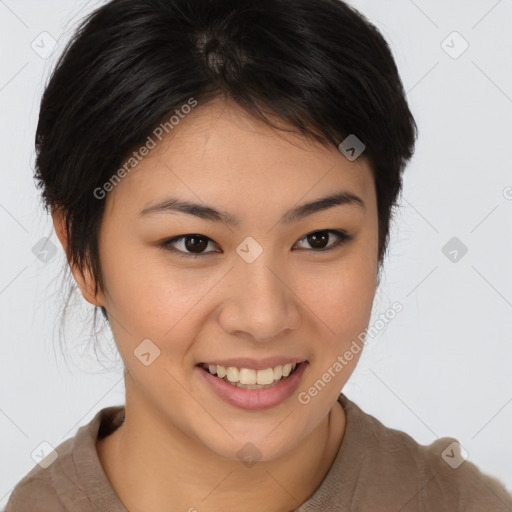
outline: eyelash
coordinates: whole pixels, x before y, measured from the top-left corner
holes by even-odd
[[[215,252],[213,251],[193,254],[195,253],[186,252],[170,247],[172,244],[188,238],[194,237],[207,240],[216,243],[207,236],[196,234],[187,234],[185,235],[181,235],[164,241],[160,246],[162,249],[177,253],[179,257],[189,257],[193,258],[204,257]],[[306,240],[308,236],[321,233],[327,233],[336,235],[339,239],[339,241],[329,247],[321,249],[304,249],[312,252],[321,253],[330,251],[347,243],[355,238],[346,232],[339,230],[327,229],[325,230],[319,230],[311,232],[307,234],[299,240],[299,242]]]

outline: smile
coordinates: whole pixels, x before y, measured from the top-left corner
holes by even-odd
[[[200,374],[207,386],[208,391],[213,392],[216,397],[231,405],[242,409],[257,410],[266,409],[277,406],[289,398],[297,389],[309,365],[308,361],[293,363],[288,363],[264,369],[239,368],[233,366],[211,365],[204,363],[198,364],[195,368]]]
[[[201,367],[209,371],[210,374],[214,375],[223,380],[242,388],[249,389],[260,389],[264,386],[270,386],[279,381],[289,376],[297,368],[297,363],[288,363],[284,365],[278,365],[272,368],[262,369],[257,370],[248,368],[228,367],[203,363]]]

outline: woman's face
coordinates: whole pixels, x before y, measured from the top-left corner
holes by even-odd
[[[217,454],[234,460],[240,457],[239,450],[251,441],[257,448],[262,460],[271,460],[291,450],[325,419],[357,363],[361,350],[342,365],[339,360],[368,326],[376,286],[378,229],[376,194],[370,169],[363,155],[352,163],[334,147],[330,150],[296,135],[281,133],[251,118],[234,103],[215,101],[195,109],[109,192],[100,237],[100,257],[105,285],[95,302],[107,308],[114,337],[126,368],[127,404],[144,404],[144,412],[180,430]],[[300,378],[291,388],[283,383],[266,391],[244,390],[206,375],[199,363],[214,363],[259,369],[277,366],[279,361],[303,361]],[[286,214],[311,201],[344,192],[357,196],[365,205],[352,202],[326,208],[307,209],[303,215]],[[203,215],[164,209],[142,212],[171,198],[201,205]],[[206,206],[225,213],[233,222],[205,210]],[[329,230],[340,230],[353,237],[347,241]],[[165,241],[184,235],[196,235],[162,246]]]

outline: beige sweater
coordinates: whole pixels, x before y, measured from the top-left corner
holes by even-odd
[[[295,510],[299,512],[342,511],[363,512],[477,512],[512,511],[512,498],[499,480],[480,472],[472,462],[458,457],[456,440],[448,437],[441,438],[427,446],[421,445],[404,432],[386,427],[377,419],[362,410],[342,393],[338,399],[346,413],[347,420],[345,434],[335,461],[321,484],[311,496]],[[75,436],[66,440],[57,447],[58,458],[44,470],[38,464],[16,485],[7,504],[6,512],[91,512],[95,511],[128,512],[111,486],[103,470],[95,448],[96,437],[108,435],[123,422],[125,406],[112,406],[100,410],[89,423],[79,428]]]

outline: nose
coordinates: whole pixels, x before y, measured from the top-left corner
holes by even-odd
[[[294,293],[292,280],[289,273],[281,268],[269,267],[265,259],[261,257],[250,264],[242,260],[232,269],[227,278],[225,297],[218,316],[218,321],[222,329],[228,334],[259,342],[267,342],[284,335],[286,331],[297,329],[300,323],[300,298]]]

